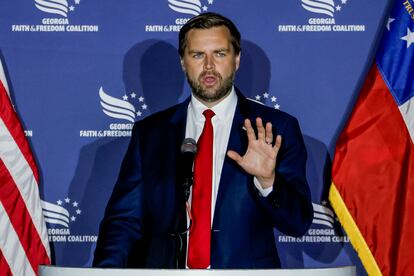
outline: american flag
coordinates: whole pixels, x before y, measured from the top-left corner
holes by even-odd
[[[12,105],[9,95],[9,91],[2,63],[0,59],[0,275],[36,275],[40,264],[50,264],[50,251],[45,223],[43,218],[38,186],[39,177],[36,165],[17,115]]]
[[[330,198],[333,206],[353,245],[358,252],[364,266],[369,275],[414,275],[414,264],[412,254],[414,247],[414,113],[414,30],[413,1],[396,0],[390,15],[386,20],[384,34],[372,68],[367,77],[348,122],[337,143],[332,173],[333,181],[330,192]]]

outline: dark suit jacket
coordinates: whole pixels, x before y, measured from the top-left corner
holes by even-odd
[[[185,267],[186,234],[180,235],[186,228],[186,217],[181,191],[180,146],[184,138],[188,104],[189,100],[148,117],[134,125],[131,142],[122,165],[120,174],[105,212],[105,216],[101,224],[99,236],[95,253],[94,266],[105,267],[135,267],[168,268]],[[262,197],[254,186],[253,178],[228,157],[224,161],[215,208],[211,236],[211,268],[278,268],[280,264],[275,244],[273,227],[288,235],[301,236],[306,232],[312,222],[313,212],[308,185],[305,176],[306,150],[297,120],[286,113],[263,106],[247,99],[238,92],[238,102],[227,148],[244,154],[247,148],[247,137],[243,124],[245,117],[253,120],[260,116],[264,122],[272,122],[275,138],[277,134],[282,135],[282,145],[277,157],[276,178],[273,190],[267,197]]]

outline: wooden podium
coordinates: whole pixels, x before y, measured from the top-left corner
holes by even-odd
[[[311,275],[324,276],[356,276],[356,269],[352,266],[332,268],[314,269],[270,269],[248,270],[229,269],[223,270],[201,270],[151,269],[113,269],[91,268],[75,268],[48,266],[39,266],[39,276],[121,276],[191,276],[307,276]]]

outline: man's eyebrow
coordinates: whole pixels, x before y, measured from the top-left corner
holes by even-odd
[[[230,52],[230,49],[228,48],[221,48],[213,51],[214,53],[223,52]],[[197,53],[204,53],[204,51],[195,49],[190,49],[189,48],[188,53],[192,54]]]
[[[214,51],[215,53],[222,52],[228,52],[231,50],[228,48],[220,48],[222,49],[218,49]]]
[[[194,49],[190,49],[189,51],[188,49],[188,53],[192,54],[195,53],[203,53],[203,51]]]

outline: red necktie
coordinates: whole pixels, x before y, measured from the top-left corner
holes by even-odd
[[[189,235],[189,243],[187,264],[189,268],[207,268],[210,264],[210,252],[211,230],[211,208],[212,186],[213,151],[213,127],[210,119],[216,114],[212,110],[208,109],[202,112],[206,119],[203,130],[198,141],[198,151],[195,159],[194,168],[194,183],[192,191],[191,208],[192,220],[192,224]]]

